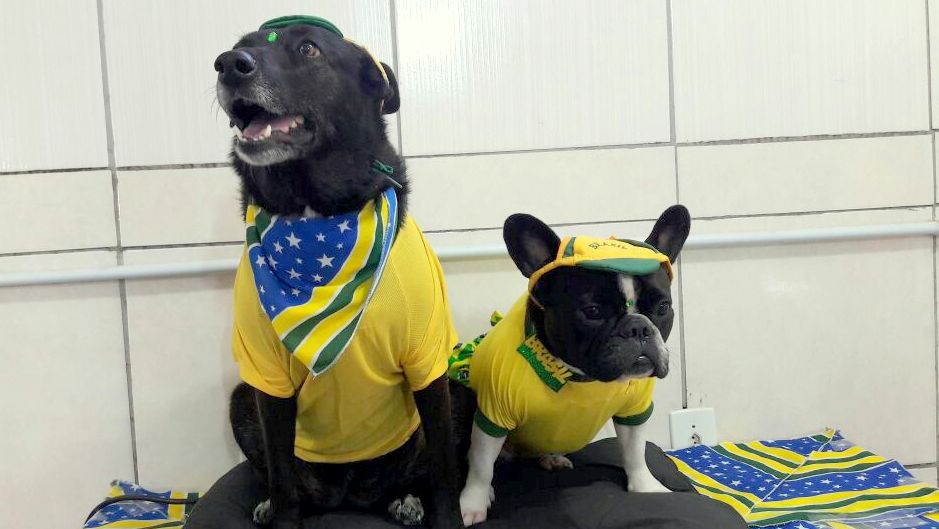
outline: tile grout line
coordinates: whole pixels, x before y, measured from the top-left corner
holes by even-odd
[[[810,142],[917,136],[932,134],[933,130],[875,132],[869,133],[852,133],[829,135],[824,134],[816,135],[770,137],[690,142],[669,142],[598,145],[493,151],[441,153],[437,154],[401,155],[406,159],[456,158],[463,157],[586,151],[626,149],[638,149],[664,147],[695,147]],[[114,167],[119,171],[137,171],[179,169],[194,169],[231,167],[229,162],[202,162],[204,163],[164,164]],[[43,169],[0,172],[0,176],[48,173],[88,171],[110,169],[110,167],[90,167],[82,168]],[[398,124],[400,130],[401,121],[399,113]],[[403,140],[399,131],[399,143]]]
[[[668,79],[669,117],[670,143],[674,144],[673,151],[673,166],[675,178],[675,202],[680,204],[680,186],[676,124],[674,73],[674,52],[672,6],[671,0],[666,0],[665,8],[666,12],[667,61]],[[683,267],[678,267],[677,278],[678,320],[679,318],[678,332],[681,343],[681,349],[679,353],[680,365],[681,405],[682,409],[688,409],[688,392],[686,355],[687,343],[685,339],[685,325],[683,283]]]
[[[935,419],[936,435],[935,445],[937,458],[939,455],[939,271],[937,271],[937,240],[933,237],[932,246],[933,275],[934,287],[933,291],[934,303],[934,361],[935,365],[933,391],[937,410]],[[931,61],[930,0],[924,0],[926,37],[926,62],[927,80],[928,120],[930,129],[934,129],[933,103]],[[932,216],[934,222],[936,218],[937,186],[936,146],[936,136],[934,132],[931,136],[933,180],[933,201]],[[935,477],[939,482],[939,468],[937,468]]]
[[[396,0],[390,0],[389,9],[391,32],[392,58],[395,73],[399,72],[399,56],[397,38],[397,11]],[[403,150],[402,115],[399,102],[399,109],[397,113],[396,125],[398,136],[398,150],[399,156],[404,157]]]
[[[116,262],[119,267],[124,264],[123,259],[118,182],[112,114],[110,102],[109,75],[107,59],[103,0],[96,0],[96,6],[98,22],[99,50],[101,65],[102,89],[108,156],[108,167],[111,173],[113,210],[114,214],[116,245],[115,250]],[[129,341],[129,332],[126,284],[126,280],[118,280],[118,286],[121,310],[125,372],[127,392],[133,471],[135,484],[139,482],[139,475],[133,387]]]

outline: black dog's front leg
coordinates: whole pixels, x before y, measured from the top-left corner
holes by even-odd
[[[272,397],[256,389],[255,394],[264,443],[268,475],[268,484],[271,507],[273,511],[273,529],[296,529],[300,527],[299,501],[296,483],[294,458],[295,428],[297,405],[295,397],[285,398]]]
[[[414,393],[416,405],[420,415],[430,458],[431,467],[430,471],[431,485],[433,489],[430,507],[430,528],[440,529],[463,528],[458,501],[458,469],[452,439],[452,427],[448,378],[445,374],[423,389]]]

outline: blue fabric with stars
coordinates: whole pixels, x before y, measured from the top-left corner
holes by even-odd
[[[254,275],[255,284],[265,311],[272,320],[286,308],[308,303],[317,285],[330,283],[348,258],[357,241],[359,211],[328,217],[311,218],[305,217],[273,217],[270,227],[264,235],[260,244],[248,249]]]
[[[125,527],[144,529],[149,527],[167,529],[183,526],[186,518],[191,510],[193,505],[170,505],[163,503],[141,500],[129,500],[110,504],[99,510],[83,525],[84,529],[107,529]],[[167,499],[171,498],[195,500],[199,497],[198,493],[171,491],[157,491],[149,490],[130,482],[114,480],[108,498],[130,495]]]
[[[869,497],[893,494],[892,488],[918,484],[917,480],[897,461],[880,457],[857,447],[832,429],[827,435],[817,435],[794,439],[760,442],[762,446],[788,451],[794,456],[804,456],[804,461],[786,474],[753,463],[758,459],[748,460],[747,450],[760,450],[754,443],[742,444],[723,443],[713,447],[700,445],[668,453],[702,493],[724,501],[729,501],[719,493],[729,491],[739,497],[746,493],[760,499],[752,507],[741,510],[741,504],[731,503],[753,528],[774,529],[888,529],[918,528],[939,529],[939,505],[934,501],[919,505],[905,504],[898,500],[895,508],[881,506],[868,512],[862,509],[852,512],[848,509],[829,508],[828,499],[814,500],[825,495],[861,491]],[[800,509],[806,511],[781,524],[758,523],[757,513],[784,510],[788,503],[797,514]],[[842,469],[825,461],[834,460],[850,449],[858,464]],[[939,494],[934,488],[924,485],[919,492],[906,495],[930,499]]]

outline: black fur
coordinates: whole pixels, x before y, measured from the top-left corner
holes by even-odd
[[[241,180],[242,207],[253,202],[273,214],[289,216],[312,212],[326,216],[357,210],[392,185],[398,186],[399,220],[405,221],[408,187],[405,165],[387,138],[383,116],[399,108],[398,84],[390,67],[382,64],[389,78],[387,84],[374,62],[362,49],[322,28],[298,25],[276,30],[278,37],[269,43],[267,30],[248,34],[216,59],[218,101],[238,130],[244,132],[254,119],[303,118],[302,124],[259,141],[234,140],[231,161]],[[298,528],[303,510],[317,511],[341,506],[383,511],[388,500],[408,494],[422,495],[432,528],[460,528],[455,456],[452,447],[448,388],[445,375],[414,396],[423,426],[403,447],[373,460],[344,464],[313,464],[294,457],[296,400],[272,397],[242,384],[232,394],[230,414],[235,439],[260,477],[268,483],[276,528]],[[391,178],[371,168],[375,160],[393,168]]]
[[[657,349],[650,338],[653,324],[661,334],[663,342],[669,336],[674,318],[670,290],[671,282],[663,268],[648,276],[636,276],[638,300],[638,314],[626,314],[624,295],[618,285],[616,274],[573,267],[561,267],[545,274],[539,281],[533,294],[539,303],[529,302],[528,312],[539,338],[553,354],[568,364],[581,369],[588,378],[604,381],[611,381],[623,376],[632,376],[652,369],[655,376],[664,377],[668,371],[667,355]],[[510,254],[520,271],[527,277],[555,258],[561,242],[557,235],[546,225],[532,216],[519,214],[508,218],[504,227],[504,237]],[[661,215],[647,241],[675,261],[690,231],[690,217],[684,206],[672,206]]]

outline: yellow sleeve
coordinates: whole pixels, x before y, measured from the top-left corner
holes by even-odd
[[[249,265],[244,254],[236,274],[234,296],[233,354],[243,381],[255,388],[273,397],[286,398],[295,395],[296,389],[290,375],[291,356],[283,345],[274,331],[269,319],[260,306]]]
[[[428,285],[419,293],[413,293],[414,296],[432,296],[432,299],[423,298],[410,300],[415,306],[425,304],[432,308],[428,311],[423,311],[414,307],[409,307],[414,324],[409,341],[410,345],[408,354],[402,358],[402,369],[412,391],[418,391],[425,388],[432,382],[446,373],[448,366],[448,360],[459,339],[452,322],[445,283],[440,263],[425,240],[421,237],[425,252],[432,268],[433,285]],[[415,316],[421,313],[427,314],[423,318]]]
[[[491,377],[486,376],[484,381],[479,384],[476,395],[477,401],[477,408],[474,418],[474,423],[484,432],[493,437],[504,437],[518,426],[516,414],[512,412],[513,407],[508,400],[508,395],[500,394]]]
[[[653,397],[653,393],[656,379],[651,377],[644,379],[632,381],[628,389],[629,395],[628,403],[613,417],[613,421],[618,424],[630,426],[636,426],[645,423],[651,416],[654,408]]]

